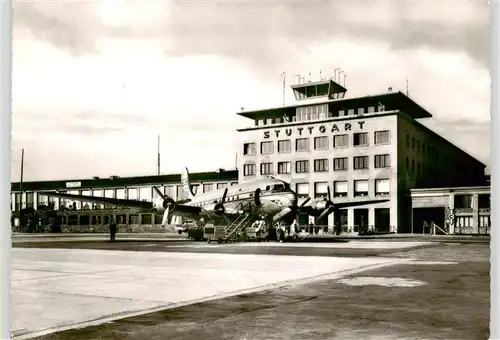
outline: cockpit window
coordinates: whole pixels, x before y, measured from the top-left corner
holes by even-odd
[[[273,190],[289,190],[290,188],[289,184],[287,183],[283,183],[281,184],[277,184],[273,185],[272,191]]]

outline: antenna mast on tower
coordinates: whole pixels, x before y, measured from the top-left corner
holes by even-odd
[[[283,72],[282,75],[282,80],[283,80],[282,84],[283,88],[282,87],[283,95],[283,106],[285,106],[285,100],[286,84],[286,72]]]

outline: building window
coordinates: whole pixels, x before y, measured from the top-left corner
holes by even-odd
[[[244,164],[244,176],[252,176],[256,174],[256,165],[254,164]]]
[[[409,148],[410,146],[410,137],[407,133],[406,138],[406,147]]]
[[[420,152],[420,142],[421,141],[417,140],[416,145],[417,152]]]
[[[321,149],[328,149],[328,138],[327,136],[323,136],[321,137],[315,137],[314,140],[314,149],[318,150]]]
[[[222,189],[227,187],[227,183],[217,183],[217,189]]]
[[[348,158],[346,157],[342,157],[340,158],[334,158],[334,171],[337,171],[348,170]]]
[[[300,198],[305,198],[309,196],[309,183],[297,183],[296,185],[296,189],[297,197]]]
[[[34,206],[34,193],[30,192],[32,193],[26,193],[26,208],[33,208]]]
[[[426,146],[423,142],[422,145],[422,153],[424,157],[426,154]]]
[[[413,136],[412,141],[412,149],[415,150],[415,139]]]
[[[334,148],[337,148],[348,147],[349,143],[349,136],[348,134],[344,134],[342,135],[338,135],[334,136],[333,142],[334,144]]]
[[[270,154],[274,152],[273,142],[271,141],[267,141],[269,142],[261,142],[261,154]]]
[[[368,114],[369,113],[371,113],[375,112],[375,107],[373,106],[369,106],[367,109]]]
[[[369,165],[369,160],[368,156],[357,156],[353,158],[354,162],[354,169],[368,169]]]
[[[261,175],[267,175],[272,174],[272,163],[261,163],[260,168]]]
[[[368,196],[368,180],[355,180],[354,183],[354,195],[355,197]]]
[[[383,131],[376,131],[374,134],[374,140],[375,144],[389,144],[390,142],[390,132],[389,130],[385,130]]]
[[[357,110],[357,114],[364,114],[365,110],[364,108],[358,108]]]
[[[479,194],[478,197],[478,208],[481,209],[489,209],[490,207],[490,195],[488,194]]]
[[[244,155],[256,155],[256,143],[245,143],[244,146]]]
[[[349,116],[351,116],[355,114],[355,109],[348,109],[348,111],[347,111]]]
[[[314,171],[317,172],[323,172],[328,171],[328,159],[317,159],[315,160],[314,161]]]
[[[472,208],[472,195],[468,194],[470,195],[455,195],[454,198],[454,208],[457,209],[468,209]]]
[[[213,191],[213,184],[203,184],[203,192],[206,193]]]
[[[333,192],[334,197],[347,197],[348,193],[348,182],[346,181],[335,181],[334,184],[334,194]]]
[[[390,156],[389,154],[385,154],[383,155],[375,155],[374,158],[375,164],[375,168],[385,168],[390,167]]]
[[[279,140],[278,143],[278,153],[290,153],[291,151],[291,141],[289,140]]]
[[[368,144],[368,133],[354,133],[353,137],[353,145],[356,146],[367,146]]]
[[[289,161],[285,162],[278,162],[278,174],[289,174],[291,171],[291,162],[287,162]]]
[[[315,191],[314,198],[320,198],[327,197],[328,189],[328,182],[316,182],[315,185]]]
[[[305,173],[309,172],[309,161],[307,160],[299,160],[301,161],[296,161],[296,164],[295,169],[296,173]]]
[[[378,196],[389,195],[390,191],[390,180],[388,179],[375,179],[375,195]]]
[[[309,151],[310,149],[310,143],[309,138],[299,138],[297,139],[296,140],[296,151]]]

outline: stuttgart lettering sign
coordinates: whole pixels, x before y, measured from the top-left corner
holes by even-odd
[[[312,135],[316,130],[323,134],[329,132],[331,133],[345,131],[352,131],[354,125],[356,128],[356,123],[362,131],[365,121],[357,121],[359,122],[353,123],[335,124],[315,126],[303,127],[288,128],[284,129],[278,129],[270,131],[264,131],[264,139],[270,138],[272,133],[278,138],[282,132],[287,136],[291,136],[294,131],[300,136],[305,135]]]

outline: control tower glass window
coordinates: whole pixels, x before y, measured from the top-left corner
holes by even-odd
[[[256,165],[254,164],[244,164],[243,171],[244,169],[244,176],[252,176],[256,174]]]
[[[270,142],[261,142],[261,154],[270,154],[274,152],[274,146],[272,141],[268,141]]]
[[[261,163],[260,170],[261,168],[261,175],[268,175],[272,174],[272,163]]]
[[[291,141],[289,140],[279,140],[278,143],[278,153],[290,153],[291,151]]]
[[[356,146],[367,146],[368,144],[368,133],[354,133],[353,137],[353,145]]]
[[[321,150],[328,149],[328,137],[326,136],[322,136],[320,137],[315,137],[314,140],[314,149],[317,150]]]
[[[343,135],[338,135],[334,136],[333,142],[334,144],[334,148],[339,148],[348,147],[349,143],[349,135],[347,134],[341,134]]]
[[[310,149],[310,142],[309,138],[299,138],[297,139],[296,140],[296,151],[309,151]]]
[[[389,144],[390,142],[390,132],[389,130],[385,130],[383,131],[375,131],[374,136],[375,145],[376,144]]]
[[[257,150],[256,147],[256,143],[245,143],[243,148],[245,149],[243,151],[244,155],[256,155]]]

